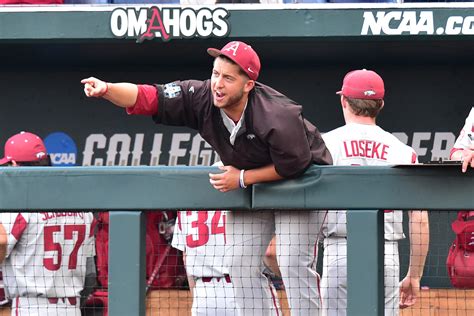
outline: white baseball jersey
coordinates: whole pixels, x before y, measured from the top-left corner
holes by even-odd
[[[474,107],[473,107],[465,121],[465,124],[462,129],[459,136],[456,140],[455,144],[454,145],[454,150],[459,149],[464,149],[473,148],[474,146]]]
[[[179,211],[172,242],[172,246],[186,253],[186,269],[188,274],[197,277],[210,277],[221,276],[228,274],[228,270],[224,266],[224,260],[226,237],[226,221],[227,211],[213,211],[202,210],[198,211]]]
[[[404,144],[394,136],[376,125],[370,125],[351,123],[324,134],[323,138],[333,158],[334,165],[375,166],[397,164],[408,164],[417,163],[417,157],[415,151],[410,147]],[[346,211],[329,211],[325,226],[323,230],[324,237],[335,236],[343,237],[347,236],[346,225]],[[402,225],[403,215],[401,211],[385,211],[385,240],[398,240],[404,238]]]
[[[92,226],[93,220],[93,214],[89,212],[39,212],[37,213],[0,213],[0,219],[7,233],[8,238],[7,255],[2,267],[6,291],[9,297],[79,297],[84,285],[87,258],[93,256],[95,252],[93,230]]]

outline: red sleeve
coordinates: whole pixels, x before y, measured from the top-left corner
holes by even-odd
[[[158,103],[157,90],[155,86],[149,85],[138,85],[138,92],[137,99],[134,105],[131,107],[126,108],[127,114],[132,115],[146,115],[151,116],[156,114],[158,110]]]

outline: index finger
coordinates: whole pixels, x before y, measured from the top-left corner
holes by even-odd
[[[462,165],[462,172],[466,172],[467,170],[468,165],[472,162],[468,159],[464,159]]]
[[[82,79],[81,82],[81,83],[85,84],[83,83],[91,83],[95,80],[94,79],[93,77],[89,77],[89,78]]]

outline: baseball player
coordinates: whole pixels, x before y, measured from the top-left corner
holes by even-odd
[[[260,72],[260,59],[252,47],[240,41],[234,41],[227,44],[221,49],[209,48],[208,53],[215,58],[210,80],[203,81],[191,80],[174,82],[163,85],[138,85],[127,83],[108,83],[93,77],[82,80],[86,97],[102,97],[123,108],[130,114],[143,114],[152,116],[156,123],[185,126],[198,130],[201,135],[216,151],[223,162],[222,173],[210,174],[211,186],[222,192],[244,188],[252,184],[296,177],[302,174],[312,164],[330,164],[332,160],[317,128],[302,117],[302,107],[292,100],[273,89],[256,81]],[[272,237],[276,234],[278,259],[292,315],[317,315],[319,308],[318,278],[314,266],[316,235],[313,227],[320,225],[317,213],[305,211],[291,211],[279,212],[259,211],[253,212],[231,211],[228,216],[228,243],[226,258],[240,315],[268,315],[277,313],[266,278],[261,273],[264,267],[262,258]]]
[[[465,121],[465,124],[461,131],[459,136],[456,141],[450,155],[450,159],[463,161],[462,167],[462,171],[466,173],[468,165],[469,166],[474,169],[474,107],[472,107],[470,112],[468,116]]]
[[[80,293],[84,287],[87,259],[91,260],[94,255],[93,214],[89,212],[44,212],[30,213],[0,213],[0,260],[2,267],[6,293],[12,301],[11,315],[39,315],[56,316],[71,315],[80,316]],[[50,160],[43,142],[38,136],[31,133],[23,132],[10,137],[5,144],[5,158],[0,160],[0,165],[23,166],[51,166]]]
[[[232,282],[227,269],[224,265],[223,258],[225,254],[226,230],[226,221],[227,211],[209,211],[205,210],[193,211],[178,211],[177,224],[173,235],[172,246],[182,251],[184,258],[186,271],[188,275],[189,284],[193,295],[192,315],[212,316],[229,315],[237,315]]]
[[[363,69],[350,72],[344,78],[342,90],[338,92],[346,125],[342,126],[323,135],[324,140],[330,151],[335,165],[373,166],[395,164],[412,164],[417,163],[417,156],[414,150],[401,142],[391,134],[376,125],[376,117],[384,105],[384,84],[382,78],[373,71]],[[414,304],[418,295],[420,279],[422,275],[428,248],[429,237],[428,216],[427,211],[410,211],[410,266],[406,277],[399,286],[399,268],[398,241],[404,237],[402,226],[403,211],[390,211],[386,210],[385,215],[385,315],[398,315],[399,307],[406,307]],[[347,246],[346,211],[328,211],[323,230],[324,240],[323,273],[321,290],[322,294],[324,315],[346,315],[347,301]]]
[[[192,315],[238,315],[231,278],[224,264],[226,237],[226,218],[229,211],[214,211],[201,210],[197,211],[178,211],[177,224],[173,236],[172,246],[182,251],[185,259],[185,265],[191,290],[193,295]],[[267,250],[267,255],[264,260],[269,270],[273,273],[279,273],[279,269],[271,252],[274,247],[271,243]],[[269,279],[269,285],[273,297],[277,297],[273,284]]]
[[[185,265],[190,287],[193,297],[192,315],[212,316],[229,315],[238,315],[236,306],[232,281],[227,269],[224,265],[223,259],[225,255],[226,233],[228,211],[210,211],[206,210],[192,211],[178,211],[176,227],[173,235],[172,246],[182,251],[185,259]],[[265,264],[278,268],[272,256],[268,255],[264,258]],[[272,296],[276,297],[275,289],[269,279]],[[222,162],[217,162],[212,166],[222,166]],[[272,249],[270,244],[268,249]]]

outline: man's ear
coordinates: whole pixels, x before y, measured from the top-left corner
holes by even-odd
[[[244,92],[248,93],[253,89],[255,85],[255,81],[253,80],[247,80],[247,81],[244,86]]]
[[[12,164],[10,165],[16,167],[19,166],[17,162],[14,160],[13,159],[10,163]]]
[[[342,94],[340,97],[340,101],[342,108],[347,108],[348,106],[348,104],[346,99]]]

